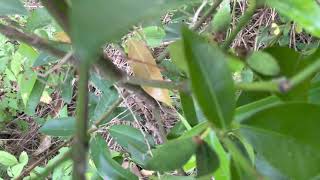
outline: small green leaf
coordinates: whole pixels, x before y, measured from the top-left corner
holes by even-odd
[[[227,30],[232,20],[231,14],[230,1],[231,0],[223,0],[218,11],[214,16],[212,22],[212,28],[214,32],[221,32]]]
[[[108,149],[108,147],[104,139],[99,135],[95,136],[97,137],[92,138],[90,146],[90,154],[93,161],[100,175],[103,179],[114,179],[123,180],[130,179],[134,180],[138,179],[136,176],[129,171],[124,169],[114,160],[112,158]]]
[[[146,164],[145,168],[150,170],[165,171],[171,171],[180,168],[186,163],[187,163],[190,158],[195,152],[198,146],[195,141],[191,138],[179,138],[168,142],[162,145],[161,145],[157,148],[152,150],[152,154],[153,156]]]
[[[197,149],[196,153],[197,171],[197,176],[199,177],[211,175],[218,169],[220,162],[218,156],[214,150],[205,142],[202,143],[204,144],[200,144]]]
[[[69,117],[65,118],[60,118],[52,119],[47,122],[40,128],[40,132],[52,136],[70,136],[74,134],[75,130],[75,118],[73,117]]]
[[[296,22],[304,28],[313,35],[319,37],[320,37],[320,22],[317,20],[320,19],[320,7],[315,0],[302,1],[300,0],[281,0],[283,1],[275,0],[265,0],[266,4],[270,7],[275,8],[279,13],[288,17],[292,20]]]
[[[0,164],[4,165],[5,166],[12,166],[16,164],[18,164],[18,159],[17,161],[16,157],[9,153],[5,151],[0,151]]]
[[[41,80],[36,80],[36,81],[29,96],[26,106],[26,108],[25,112],[29,115],[33,115],[35,112],[35,110],[40,101],[42,95],[46,85],[43,81],[47,81],[46,80],[40,81]]]
[[[92,118],[94,120],[96,120],[100,118],[110,107],[118,98],[118,93],[113,89],[107,88],[109,89],[104,89],[101,96],[100,95],[100,99],[95,109],[94,114]]]
[[[20,154],[19,159],[19,163],[25,165],[23,166],[27,165],[27,164],[29,160],[27,153],[24,151]]]
[[[67,103],[71,103],[73,92],[73,87],[72,82],[73,78],[72,75],[69,74],[67,78],[63,84],[60,86],[62,86],[61,89],[61,96],[63,100]]]
[[[17,164],[13,166],[8,168],[7,171],[7,172],[9,176],[14,178],[18,177],[21,173],[24,167],[24,165],[22,164]]]
[[[275,76],[279,74],[280,72],[280,68],[277,62],[274,57],[267,53],[259,51],[255,52],[254,52],[248,57],[247,62],[250,67],[255,71],[263,75],[270,76]]]
[[[20,0],[0,0],[0,16],[11,15],[19,14],[22,15],[27,15],[28,12],[27,11],[24,7]]]
[[[185,58],[186,59],[183,47],[183,41],[180,40],[170,44],[169,46],[169,50],[172,62],[177,65],[178,68],[186,73],[188,73],[188,69]]]
[[[159,179],[163,180],[195,180],[195,178],[191,176],[180,176],[166,175],[162,175],[161,178],[158,179],[161,180]]]
[[[154,26],[148,26],[150,27],[143,28],[143,33],[145,37],[148,47],[152,48],[160,46],[163,38],[164,38],[165,34],[164,30],[160,27]]]
[[[165,32],[166,36],[164,37],[163,41],[168,42],[172,41],[176,41],[180,39],[181,39],[181,31],[182,23],[178,22],[180,23],[171,23],[166,26],[165,27]]]
[[[227,57],[216,45],[212,45],[207,41],[191,31],[187,28],[183,28],[183,34],[184,48],[186,56],[189,72],[191,77],[192,87],[199,104],[203,112],[209,121],[218,127],[227,128],[232,120],[233,118],[235,107],[235,90],[233,80],[230,71],[226,62]]]
[[[311,179],[319,174],[320,170],[320,157],[319,153],[320,148],[319,139],[319,131],[320,121],[316,121],[320,116],[320,106],[304,103],[288,103],[270,107],[258,112],[242,122],[240,133],[252,144],[257,155],[262,157],[273,167],[289,179]]]

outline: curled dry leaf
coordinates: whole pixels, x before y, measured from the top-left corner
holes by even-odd
[[[46,135],[42,135],[39,147],[37,149],[33,154],[35,156],[37,156],[44,152],[50,148],[52,143],[51,142],[51,137]]]
[[[129,63],[132,68],[134,73],[137,78],[152,80],[163,80],[163,78],[159,68],[158,68],[155,60],[152,55],[150,51],[143,41],[135,40],[129,40],[127,43],[128,49]],[[147,87],[143,86],[142,88],[150,95],[155,99],[166,104],[170,106],[172,105],[168,90],[164,89],[157,88],[151,87]]]

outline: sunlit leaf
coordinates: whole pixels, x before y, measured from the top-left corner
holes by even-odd
[[[16,157],[9,153],[5,151],[0,151],[0,164],[4,165],[5,166],[12,166],[18,163],[18,159],[17,161]]]
[[[163,80],[160,70],[157,66],[157,65],[150,51],[142,41],[134,40],[129,40],[127,43],[128,49],[129,63],[132,68],[134,73],[137,78],[155,80]],[[143,89],[154,98],[157,100],[162,102],[170,106],[171,106],[171,101],[168,90],[164,89],[149,87],[145,87],[144,85]]]
[[[264,0],[267,4],[270,7],[274,8],[282,14],[288,17],[292,20],[296,22],[312,34],[312,35],[320,37],[320,22],[317,20],[320,19],[320,7],[315,0],[309,0],[305,1],[297,0]]]

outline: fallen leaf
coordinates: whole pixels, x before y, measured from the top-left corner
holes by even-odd
[[[51,137],[46,135],[42,135],[40,142],[40,144],[36,151],[32,154],[35,156],[37,156],[44,152],[50,148],[52,143],[51,142]]]
[[[135,40],[130,40],[127,42],[128,50],[129,63],[132,68],[135,75],[138,78],[150,80],[163,80],[163,78],[159,68],[158,68],[155,60],[152,55],[150,51],[143,41]],[[166,89],[142,86],[143,89],[150,95],[155,99],[166,104],[172,107],[172,103],[169,95],[169,91]]]
[[[69,36],[64,32],[56,32],[54,35],[55,40],[59,41],[60,42],[67,43],[71,43],[71,40]]]

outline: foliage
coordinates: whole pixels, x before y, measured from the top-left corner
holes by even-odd
[[[319,120],[320,114],[320,51],[319,47],[320,27],[320,7],[317,1],[283,0],[248,0],[249,6],[236,24],[233,18],[238,16],[235,5],[242,2],[227,0],[201,1],[197,0],[121,0],[70,0],[54,1],[42,0],[44,7],[29,11],[24,8],[21,0],[0,0],[0,100],[0,132],[9,125],[17,124],[21,131],[29,129],[23,127],[23,122],[13,120],[22,114],[36,120],[39,126],[39,133],[55,137],[66,144],[73,144],[73,148],[63,147],[42,159],[48,160],[45,167],[37,163],[29,173],[25,168],[29,162],[28,154],[23,150],[17,158],[4,149],[0,151],[0,163],[6,172],[5,178],[31,179],[49,176],[53,179],[97,179],[140,179],[144,170],[148,179],[216,179],[220,180],[243,179],[319,179],[320,165]],[[250,20],[252,13],[261,6],[274,9],[280,14],[278,19],[272,19],[272,26],[258,28],[254,51],[241,53],[241,47],[228,46]],[[120,105],[127,92],[123,93],[122,88],[134,94],[144,102],[139,102],[152,113],[155,138],[140,126],[145,119],[132,111],[132,107]],[[127,53],[129,66],[134,75],[129,76],[110,62],[108,57],[102,53],[102,47],[109,42]],[[179,120],[172,129],[165,129],[160,111],[163,106],[174,109]],[[293,33],[311,37],[309,43],[300,43],[292,49],[288,48]],[[111,150],[101,132],[106,133],[124,150],[118,153]],[[38,111],[45,106],[53,107],[53,113],[45,114]],[[122,125],[112,125],[114,119],[120,120]],[[170,15],[170,22],[159,22],[160,15],[163,21]],[[74,101],[78,109],[72,111]],[[260,49],[256,44],[262,44],[265,49]],[[200,10],[200,17],[193,15]],[[128,125],[135,124],[138,128]]]

